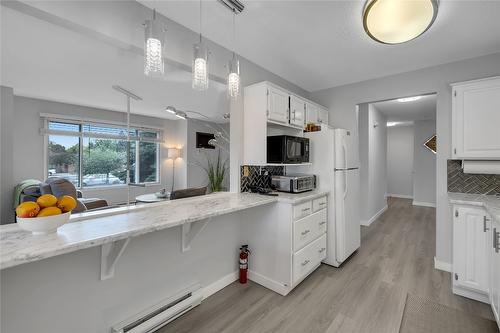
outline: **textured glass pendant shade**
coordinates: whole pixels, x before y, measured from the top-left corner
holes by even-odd
[[[192,78],[192,87],[193,89],[202,91],[208,89],[209,84],[208,67],[208,49],[201,41],[201,36],[200,38],[200,43],[195,44],[193,48]]]
[[[227,79],[228,91],[228,96],[233,99],[237,99],[240,94],[241,90],[240,82],[239,61],[236,57],[234,53],[233,52],[233,57],[231,61],[229,62],[228,67],[228,75]]]
[[[165,30],[162,24],[156,20],[156,15],[154,11],[153,20],[147,20],[145,23],[145,35],[144,58],[144,74],[150,76],[160,76],[164,74],[164,58],[163,56],[165,44]]]
[[[397,44],[406,42],[418,37],[430,28],[437,15],[438,9],[438,0],[369,0],[366,4],[363,14],[363,25],[366,32],[371,38],[379,42],[387,44]]]

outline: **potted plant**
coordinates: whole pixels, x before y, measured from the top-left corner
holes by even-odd
[[[199,166],[203,168],[207,174],[209,182],[209,188],[211,192],[217,192],[222,191],[222,185],[227,169],[226,161],[221,161],[220,149],[218,149],[217,159],[214,163],[207,155],[207,165],[205,166],[200,164]]]

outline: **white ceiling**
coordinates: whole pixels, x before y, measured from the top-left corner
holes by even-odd
[[[419,120],[435,119],[436,115],[436,94],[422,96],[419,100],[401,103],[397,99],[386,101],[372,103],[380,112],[386,116],[388,122],[409,122]]]
[[[225,85],[211,80],[209,91],[203,92],[194,91],[191,87],[191,73],[182,70],[169,68],[168,74],[160,79],[150,79],[143,74],[143,56],[123,50],[97,39],[86,36],[8,8],[1,7],[1,68],[2,72],[0,84],[14,88],[15,95],[37,98],[118,111],[126,111],[126,101],[123,95],[112,89],[112,85],[119,85],[142,97],[143,101],[132,101],[132,112],[134,113],[165,118],[178,119],[163,110],[170,104],[182,110],[194,110],[202,113],[214,121],[223,122],[222,115],[230,110]]]
[[[407,43],[393,46],[376,43],[365,34],[362,25],[362,11],[365,1],[295,1],[265,1],[243,0],[246,9],[236,17],[237,33],[237,53],[307,90],[312,91],[418,69],[482,55],[500,52],[500,0],[486,1],[440,0],[438,17],[433,26],[422,36]],[[228,48],[232,48],[231,12],[215,0],[203,0],[203,33],[210,39]],[[140,0],[139,2],[151,8],[156,7],[159,12],[177,22],[195,31],[199,31],[199,1],[158,1]]]

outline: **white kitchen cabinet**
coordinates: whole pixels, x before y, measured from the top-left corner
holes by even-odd
[[[249,279],[282,295],[286,295],[318,267],[326,257],[327,207],[319,204],[326,201],[326,196],[322,196],[297,204],[286,202],[279,202],[274,206],[248,213],[254,222],[243,226],[243,242],[249,245],[252,252],[249,270]],[[313,206],[317,209],[314,213]]]
[[[489,241],[488,232],[491,227],[490,222],[490,218],[485,209],[478,207],[462,205],[453,205],[453,292],[457,294],[475,299],[484,302],[488,302],[489,278]]]
[[[491,228],[489,234],[491,238],[489,242],[488,242],[490,282],[489,289],[489,299],[496,321],[500,328],[500,220],[500,216],[491,221]]]
[[[328,124],[329,119],[329,114],[328,110],[323,108],[319,108],[318,113],[318,123],[323,124]]]
[[[318,121],[318,113],[319,109],[315,104],[308,102],[306,102],[306,125],[309,124],[316,124]]]
[[[291,125],[296,126],[302,129],[304,128],[305,122],[305,108],[306,102],[302,99],[296,96],[292,95],[290,97],[290,110],[289,121]]]
[[[287,124],[289,117],[289,94],[286,92],[277,88],[270,86],[268,89],[268,110],[267,116],[269,120],[274,121],[281,123]]]
[[[496,160],[500,160],[500,133],[499,129],[500,119],[500,77],[495,77],[478,80],[456,83],[452,84],[452,159],[475,159]]]

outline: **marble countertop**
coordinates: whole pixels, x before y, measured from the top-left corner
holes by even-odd
[[[488,213],[500,221],[500,198],[499,196],[479,194],[475,194],[459,193],[449,192],[448,195],[450,203],[457,204],[463,204],[476,206],[485,207]]]
[[[33,235],[29,232],[20,229],[16,223],[0,226],[0,269],[11,267],[112,242],[123,239],[157,231],[204,219],[276,202],[279,201],[277,197],[246,193],[230,193],[226,192],[185,199],[111,209],[84,215],[76,214],[72,217],[71,221],[58,229],[57,233],[46,235]]]
[[[316,189],[316,190],[299,193],[276,192],[278,195],[277,197],[279,202],[285,202],[293,204],[298,204],[306,201],[315,199],[329,194],[329,191]]]

